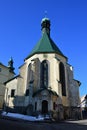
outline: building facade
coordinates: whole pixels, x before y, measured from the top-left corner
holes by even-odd
[[[0,109],[2,109],[3,108],[4,100],[5,89],[4,82],[6,82],[8,80],[13,78],[14,76],[14,70],[13,63],[13,59],[11,58],[8,63],[8,66],[3,65],[5,64],[0,63]]]
[[[87,120],[87,95],[85,95],[81,97],[81,102],[80,106],[82,110],[82,118],[85,119],[86,118]]]
[[[42,37],[41,38],[29,55],[24,59],[24,64],[19,67],[19,75],[6,82],[5,83],[6,90],[5,93],[5,108],[8,108],[9,111],[12,111],[29,115],[40,115],[38,114],[46,115],[46,114],[50,115],[54,118],[57,119],[74,118],[77,113],[78,117],[81,114],[80,109],[78,106],[80,104],[79,89],[80,83],[79,81],[74,79],[73,72],[73,67],[69,64],[68,63],[68,58],[64,55],[51,38],[50,33],[50,20],[47,18],[43,18],[41,22]]]

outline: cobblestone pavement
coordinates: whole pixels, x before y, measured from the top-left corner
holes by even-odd
[[[72,121],[57,122],[47,122],[49,123],[45,122],[33,122],[25,121],[21,120],[11,119],[0,118],[0,130],[87,130],[87,120]]]

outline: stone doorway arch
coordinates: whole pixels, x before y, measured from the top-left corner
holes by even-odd
[[[47,114],[48,112],[48,101],[44,100],[42,102],[42,114]]]

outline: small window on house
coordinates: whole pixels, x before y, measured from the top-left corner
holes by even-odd
[[[29,96],[29,89],[27,89],[25,95],[25,96]]]
[[[11,92],[11,97],[14,97],[15,95],[15,89],[12,89]]]

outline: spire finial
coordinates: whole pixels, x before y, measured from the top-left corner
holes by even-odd
[[[50,20],[51,19],[47,18],[47,11],[44,12],[45,16],[42,20],[41,23],[41,25],[42,35],[45,31],[50,37]]]

